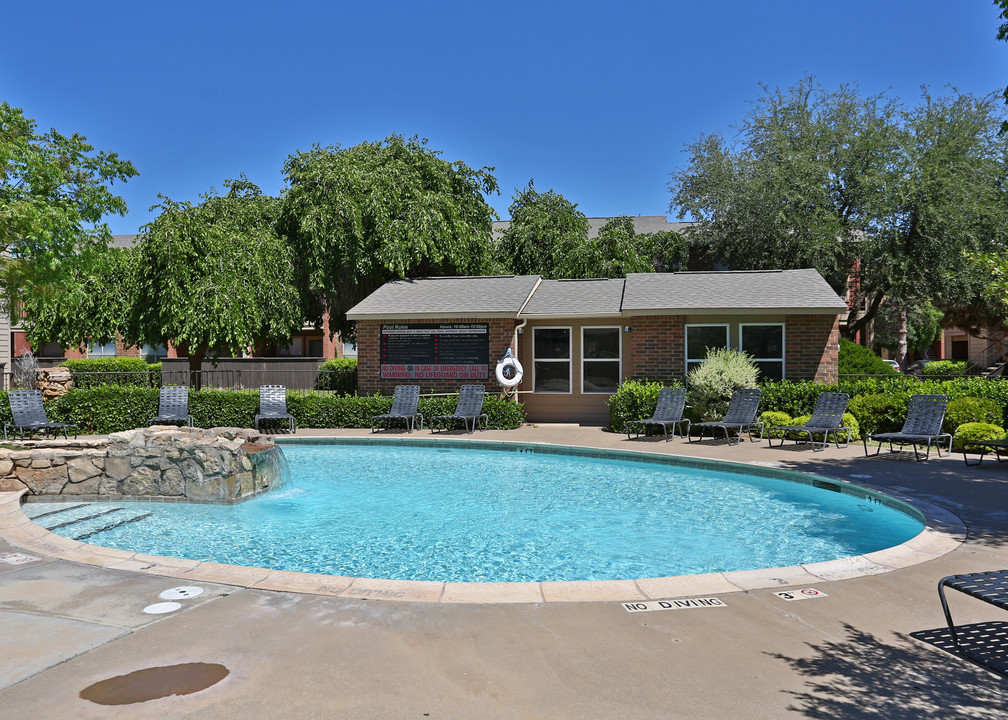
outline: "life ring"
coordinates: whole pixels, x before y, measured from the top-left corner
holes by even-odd
[[[496,364],[496,378],[499,384],[506,388],[516,387],[522,380],[524,371],[522,365],[516,358],[512,356],[509,348],[507,354]]]

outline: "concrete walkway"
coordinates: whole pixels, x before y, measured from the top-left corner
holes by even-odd
[[[944,575],[1008,568],[1008,467],[987,459],[981,467],[964,467],[961,455],[919,463],[902,455],[865,458],[860,447],[816,453],[791,445],[771,450],[751,442],[729,449],[721,443],[634,441],[590,427],[551,425],[475,434],[475,438],[641,450],[788,466],[841,480],[868,474],[860,482],[949,510],[966,525],[965,543],[948,542],[948,552],[903,568],[842,580],[802,574],[800,584],[703,594],[725,605],[631,613],[620,602],[434,603],[366,599],[250,587],[246,582],[207,581],[183,568],[160,576],[156,559],[126,555],[117,569],[62,559],[59,547],[47,554],[17,531],[3,532],[0,548],[0,718],[783,718],[1002,718],[1008,715],[1008,681],[942,650],[948,644],[935,584]],[[122,705],[102,705],[80,697],[93,684],[148,668],[191,665],[197,676],[214,663],[227,669],[224,679],[199,692]],[[952,592],[952,610],[960,623],[1008,622],[1005,612]],[[181,609],[161,616],[143,613],[164,591],[182,584],[202,587],[202,595],[180,600]],[[788,603],[773,592],[812,586],[826,596]],[[163,694],[179,683],[156,677],[133,685],[149,695]],[[121,683],[108,694],[113,700],[129,698]],[[305,435],[354,435],[344,431],[306,431]]]

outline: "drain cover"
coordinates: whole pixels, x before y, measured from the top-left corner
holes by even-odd
[[[174,600],[185,599],[195,597],[203,593],[205,589],[195,586],[182,586],[169,589],[160,593],[159,597],[164,600]]]
[[[850,477],[860,479],[870,479],[874,476],[867,474],[851,474]]]
[[[180,603],[176,602],[163,602],[150,605],[144,608],[143,612],[147,614],[163,614],[175,611],[182,607]]]
[[[185,663],[176,665],[147,668],[94,683],[80,692],[80,698],[102,705],[121,705],[138,703],[174,695],[185,695],[201,691],[214,685],[228,676],[229,671],[224,665],[213,663]]]

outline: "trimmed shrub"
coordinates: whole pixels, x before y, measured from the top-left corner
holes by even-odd
[[[771,432],[769,428],[777,426],[784,426],[793,424],[791,416],[787,412],[772,411],[765,411],[760,414],[758,419],[764,423],[764,438],[769,438],[778,439],[783,437],[784,431],[778,430]]]
[[[860,426],[856,418],[849,412],[845,412],[842,419],[842,424],[851,430],[850,439],[852,441],[860,439]],[[796,417],[788,424],[797,425],[805,425],[811,418],[811,414]],[[798,439],[807,439],[808,435],[791,432],[787,434],[787,439],[795,440]],[[834,441],[837,439],[832,432],[827,440]],[[840,438],[842,442],[846,438],[846,433],[840,432]],[[820,435],[816,435],[817,442]]]
[[[651,418],[657,406],[657,400],[660,390],[664,387],[662,383],[645,380],[626,380],[619,385],[616,392],[607,399],[610,416],[609,430],[620,433],[625,432],[627,421]]]
[[[51,421],[75,424],[81,434],[107,434],[144,426],[149,419],[157,415],[159,389],[124,385],[100,385],[98,386],[72,389],[62,396],[47,403],[46,412]]]
[[[68,368],[73,375],[75,387],[80,388],[98,387],[104,385],[130,385],[140,387],[159,387],[160,383],[161,363],[150,364],[138,357],[112,357],[106,358],[72,359],[63,361],[59,366]]]
[[[727,410],[732,395],[736,389],[757,387],[758,370],[748,354],[731,349],[719,348],[709,350],[708,357],[688,375],[688,396],[691,409],[691,419],[705,421],[721,419]]]
[[[848,407],[850,413],[857,421],[861,435],[883,432],[899,431],[905,422],[908,405],[907,397],[899,395],[883,394],[874,394],[870,395],[860,395],[852,398]]]
[[[925,376],[963,376],[968,374],[971,368],[971,364],[967,361],[941,360],[935,360],[925,364],[921,370],[921,374]]]
[[[943,431],[954,434],[959,426],[968,423],[979,423],[1001,425],[1003,418],[1004,409],[1001,403],[989,398],[961,397],[948,401],[943,427]]]
[[[811,381],[783,381],[767,381],[760,384],[762,392],[761,406],[773,410],[787,413],[793,417],[799,415],[812,413],[819,395],[824,392],[839,392],[839,386]]]
[[[860,426],[857,419],[852,413],[845,412],[842,419],[842,424],[849,428],[851,432],[850,438],[852,442],[861,438],[861,433]]]
[[[316,390],[336,392],[347,395],[356,393],[358,388],[358,363],[357,358],[340,358],[326,361],[321,364],[315,386]]]
[[[842,337],[839,342],[838,369],[839,374],[894,375],[900,374],[893,367],[885,362],[867,347],[861,346]]]
[[[953,451],[962,451],[966,450],[971,451],[979,451],[980,447],[968,445],[970,441],[985,441],[1005,439],[1008,435],[1003,428],[993,424],[976,422],[969,422],[961,425],[956,429],[953,439]]]

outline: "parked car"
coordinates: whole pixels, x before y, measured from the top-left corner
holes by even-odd
[[[900,372],[901,368],[898,362],[894,360],[889,359],[885,359],[882,361],[889,365],[898,372]]]

